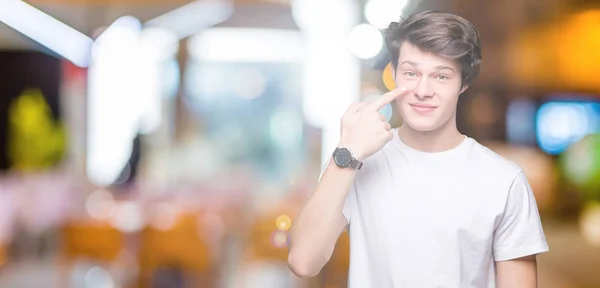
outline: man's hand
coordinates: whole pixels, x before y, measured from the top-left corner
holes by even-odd
[[[385,117],[377,111],[397,98],[404,95],[409,91],[403,87],[390,91],[371,103],[352,103],[342,118],[341,123],[341,139],[338,147],[346,148],[350,150],[354,157],[359,160],[363,160],[380,150],[386,143],[393,139],[393,134],[391,131],[391,125],[386,121]]]

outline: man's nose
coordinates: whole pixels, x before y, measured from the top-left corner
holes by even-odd
[[[433,96],[433,89],[432,89],[430,81],[429,82],[427,78],[420,78],[416,84],[416,87],[414,87],[414,94],[415,94],[417,98],[422,99]]]

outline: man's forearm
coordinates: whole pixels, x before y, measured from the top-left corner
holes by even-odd
[[[342,210],[356,172],[350,168],[340,168],[331,163],[327,168],[320,181],[315,192],[292,225],[290,234],[291,238],[288,263],[293,272],[300,277],[311,277],[316,275],[329,260],[340,234],[346,226],[346,220],[342,214]]]

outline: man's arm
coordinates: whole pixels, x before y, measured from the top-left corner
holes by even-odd
[[[495,231],[493,248],[496,265],[496,282],[498,288],[537,288],[537,270],[536,255],[549,251],[544,234],[537,206],[533,192],[522,170],[514,179],[509,191],[503,215]]]
[[[511,260],[496,262],[496,288],[537,288],[537,264],[535,255],[533,255]]]
[[[290,234],[291,238],[288,259],[288,264],[290,268],[297,276],[304,277],[316,276],[331,257],[337,240],[339,236],[348,223],[343,214],[343,209],[353,183],[356,172],[353,168],[340,168],[331,160],[315,192],[292,225]],[[400,87],[383,95],[371,103],[354,103],[349,106],[341,121],[341,138],[338,147],[348,148],[357,160],[362,161],[378,151],[393,138],[390,125],[378,111],[401,95],[408,93],[406,88]]]
[[[338,238],[348,224],[342,212],[344,204],[352,185],[356,171],[350,168],[341,168],[330,162],[319,183],[315,192],[292,225],[290,233],[291,238],[288,259],[288,267],[299,277],[315,277],[330,259]]]

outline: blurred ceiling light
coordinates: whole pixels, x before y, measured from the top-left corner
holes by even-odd
[[[141,25],[138,20],[130,16],[118,18],[97,40],[93,48],[93,62],[89,69],[89,86],[88,138],[87,175],[94,184],[101,186],[111,185],[117,179],[131,156],[133,140],[140,128],[140,116],[142,108],[147,106],[145,95],[140,90],[138,82],[148,81],[140,67],[140,54],[139,37],[141,30]]]
[[[116,55],[122,54],[122,52],[131,52],[136,49],[139,35],[142,28],[141,23],[135,17],[129,16],[123,16],[114,21],[113,23],[98,36],[92,48],[92,58],[96,60],[95,58],[100,51]],[[123,51],[123,49],[128,49],[127,51]]]
[[[381,50],[383,46],[383,37],[380,31],[375,27],[368,24],[360,24],[353,28],[349,35],[348,40],[349,48],[354,55],[362,59],[369,59],[374,57],[378,55]]]
[[[229,18],[233,12],[233,4],[231,0],[197,0],[169,12],[153,19],[144,24],[149,27],[160,27],[174,32],[178,39],[182,39],[198,33],[198,32],[222,22]]]
[[[24,2],[16,0],[0,0],[0,21],[63,57],[80,67],[85,67],[89,66],[90,50],[93,44],[93,40],[85,35],[52,17]]]
[[[304,60],[305,46],[300,32],[292,30],[245,28],[212,28],[192,37],[191,37],[188,43],[188,49],[191,56],[196,59],[203,61],[228,62],[300,62]]]
[[[179,47],[179,40],[174,32],[164,28],[155,27],[145,28],[142,32],[139,39],[142,46],[141,52],[146,54],[147,58],[162,61],[176,57]]]
[[[161,125],[163,115],[161,101],[165,94],[164,87],[168,82],[168,78],[164,76],[168,71],[165,67],[170,63],[174,63],[179,49],[179,43],[177,37],[172,31],[161,28],[149,28],[143,30],[139,36],[137,74],[137,79],[134,83],[136,86],[136,90],[140,98],[136,101],[139,113],[139,129],[141,134],[148,134],[157,130]]]
[[[395,22],[399,21],[403,11],[408,4],[408,0],[370,0],[366,5],[364,10],[365,16],[368,22],[379,29],[383,29],[388,27],[391,22]]]
[[[296,23],[306,38],[307,50],[303,67],[302,110],[304,118],[307,124],[323,129],[321,167],[325,166],[332,150],[339,141],[339,120],[349,102],[359,100],[360,82],[360,63],[348,48],[348,36],[353,27],[359,23],[360,15],[357,1],[337,0],[291,0],[292,14]]]
[[[326,1],[318,0],[290,0],[291,4],[293,17],[298,27],[306,33],[310,33],[314,32],[318,34],[322,34],[326,31],[331,30],[335,31],[341,29],[345,29],[349,26],[352,26],[358,17],[358,13],[354,13],[358,10],[351,2],[344,0],[330,0]]]

